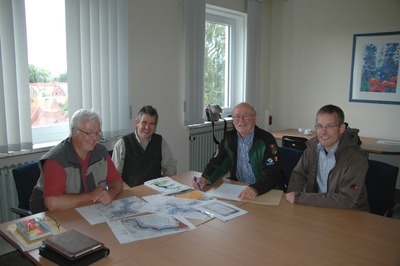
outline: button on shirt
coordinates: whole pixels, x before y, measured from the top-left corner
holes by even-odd
[[[253,184],[257,181],[254,174],[250,163],[249,152],[251,147],[253,143],[254,135],[254,131],[253,131],[243,140],[239,133],[237,133],[238,145],[238,151],[237,166],[236,171],[237,179],[241,182],[245,183],[249,185]]]
[[[317,177],[317,181],[320,194],[321,193],[327,193],[329,172],[335,167],[336,161],[335,157],[335,153],[338,147],[338,143],[327,153],[323,146],[320,144],[316,145],[319,150],[318,169]]]

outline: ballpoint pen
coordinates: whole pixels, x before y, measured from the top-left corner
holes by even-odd
[[[194,180],[197,185],[199,190],[202,191],[203,191],[200,185],[197,180],[197,177],[193,177]]]

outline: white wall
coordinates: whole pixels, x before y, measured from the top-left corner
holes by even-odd
[[[178,172],[187,171],[189,163],[189,147],[187,128],[183,125],[184,117],[183,111],[184,93],[184,71],[183,64],[184,60],[183,31],[183,0],[147,0],[145,1],[128,1],[129,8],[130,60],[130,79],[131,101],[135,117],[140,108],[145,105],[151,105],[157,109],[159,114],[158,133],[163,135],[169,144],[175,158],[178,162]]]
[[[269,101],[275,115],[274,129],[278,130],[290,127],[310,127],[314,125],[315,113],[321,106],[330,103],[340,106],[345,112],[346,120],[352,127],[359,128],[362,136],[400,140],[400,105],[394,105],[362,103],[349,102],[353,34],[396,31],[400,31],[400,1],[392,0],[272,0],[272,14],[271,85],[271,97]]]
[[[301,126],[310,128],[314,125],[315,113],[322,106],[330,103],[340,106],[345,112],[346,120],[352,127],[360,129],[361,136],[385,139],[400,140],[400,105],[394,105],[362,103],[349,102],[353,34],[400,31],[400,1],[394,0],[272,0],[272,29],[271,44],[270,97],[267,102],[273,110],[274,118],[273,130],[279,130],[287,128],[297,128]],[[376,155],[370,155],[371,158],[389,162],[396,165],[400,165],[400,156]],[[396,186],[400,188],[400,176]]]

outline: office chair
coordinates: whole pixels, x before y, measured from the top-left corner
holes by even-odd
[[[369,167],[365,179],[365,183],[368,195],[368,199],[370,208],[370,213],[378,214],[383,216],[392,217],[393,212],[393,208],[395,204],[395,197],[396,181],[399,170],[399,167],[394,166],[384,162],[368,159]]]
[[[11,207],[11,211],[15,213],[20,215],[20,217],[24,217],[33,214],[29,209],[29,202],[33,189],[37,182],[40,176],[40,170],[37,162],[31,162],[17,167],[12,170],[13,175],[16,187],[19,202],[18,207]]]
[[[303,154],[303,152],[304,151],[293,148],[287,147],[279,147],[279,156],[280,166],[282,178],[281,187],[282,189],[286,194],[288,185],[292,171],[297,164]]]
[[[282,146],[284,147],[288,147],[303,151],[306,149],[306,143],[308,140],[307,138],[301,137],[292,136],[284,135],[282,138]]]

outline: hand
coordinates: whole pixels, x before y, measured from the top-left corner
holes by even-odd
[[[208,182],[208,179],[204,177],[197,177],[197,182],[194,180],[192,180],[192,185],[194,189],[199,190],[199,185],[202,190],[207,184]]]
[[[111,202],[112,200],[112,196],[110,192],[102,187],[101,185],[94,190],[92,192],[93,197],[92,201],[104,204],[107,204]]]
[[[286,200],[293,204],[294,202],[295,196],[295,192],[288,192],[290,193],[286,193]]]
[[[258,194],[256,190],[255,189],[251,187],[247,187],[239,193],[238,198],[241,200],[245,199],[250,200],[255,200]]]

